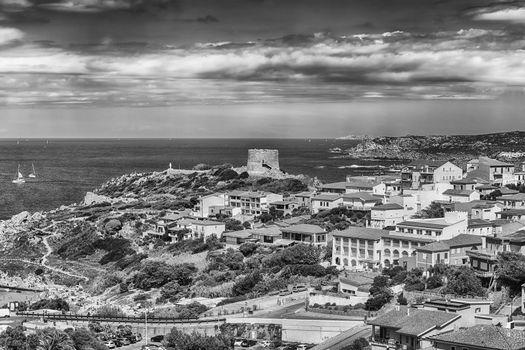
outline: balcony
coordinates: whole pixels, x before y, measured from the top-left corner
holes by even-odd
[[[369,341],[371,348],[371,350],[380,350],[384,349],[393,350],[416,350],[419,348],[415,347],[417,348],[412,347],[407,344],[402,344],[404,345],[399,344],[396,340],[391,338],[389,339],[375,337],[374,339],[370,338]]]

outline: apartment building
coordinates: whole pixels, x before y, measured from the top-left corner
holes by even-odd
[[[269,203],[283,200],[282,194],[278,194],[267,192],[239,191],[232,191],[227,194],[227,206],[241,208],[242,215],[253,215],[257,216],[262,214],[264,212],[268,212],[269,208]]]
[[[468,217],[467,213],[461,212],[445,212],[445,216],[442,218],[420,219],[412,219],[398,223],[396,226],[396,231],[405,233],[431,237],[435,240],[440,240],[449,239],[461,234],[466,234],[468,226]]]
[[[476,177],[487,180],[492,184],[495,184],[501,187],[509,184],[516,183],[516,179],[514,175],[515,168],[514,164],[504,162],[486,157],[480,157],[477,159],[473,159],[467,163],[467,178]]]

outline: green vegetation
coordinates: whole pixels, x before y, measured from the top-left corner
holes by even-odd
[[[521,292],[521,286],[525,281],[525,256],[519,253],[511,252],[501,252],[498,256],[498,260],[496,272],[496,278],[499,284],[507,288],[511,296],[519,295]]]
[[[164,345],[169,348],[180,350],[227,350],[231,349],[232,339],[223,335],[213,336],[206,336],[196,332],[191,334],[187,334],[175,328],[173,328],[169,334],[167,334],[164,340]]]
[[[29,306],[30,310],[50,309],[54,310],[63,311],[67,312],[70,309],[68,303],[64,300],[60,298],[55,298],[57,299],[43,299],[38,301],[34,303]]]
[[[75,330],[63,331],[53,328],[38,329],[34,334],[26,335],[22,326],[13,327],[8,327],[5,331],[0,334],[0,346],[7,350],[84,350],[88,349],[97,350],[103,350],[108,348],[97,339],[92,331],[82,328]]]

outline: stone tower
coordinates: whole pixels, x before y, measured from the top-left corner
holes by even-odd
[[[270,171],[268,170],[280,171],[279,164],[279,157],[278,150],[268,149],[248,149],[248,155],[247,170],[250,175],[255,175],[264,173]]]

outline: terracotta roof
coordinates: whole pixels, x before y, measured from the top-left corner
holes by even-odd
[[[378,240],[383,237],[389,236],[389,231],[377,229],[361,227],[351,226],[344,230],[337,230],[332,232],[333,237],[344,237],[361,239],[374,240]]]
[[[503,194],[501,195],[505,195],[518,194],[519,192],[519,191],[507,188],[508,187],[502,187],[497,189]]]
[[[251,238],[252,236],[251,232],[247,230],[244,230],[240,231],[226,232],[222,234],[223,237],[242,238]]]
[[[502,217],[513,216],[525,215],[525,209],[511,209],[509,210],[505,210],[498,213],[498,214],[502,216]]]
[[[326,231],[322,228],[320,226],[308,224],[299,224],[291,226],[285,228],[281,228],[281,231],[284,232],[298,233],[307,234],[312,234],[325,233]]]
[[[516,193],[518,194],[506,195],[505,195],[498,197],[499,200],[510,201],[525,201],[525,193]]]
[[[462,328],[457,330],[435,335],[428,338],[434,341],[453,344],[464,345],[470,347],[503,350],[516,350],[525,349],[525,332],[520,330],[503,328],[493,325],[478,325],[468,328]]]
[[[381,198],[377,197],[372,194],[368,192],[354,192],[352,193],[347,193],[342,195],[344,201],[345,200],[349,199],[347,200],[358,199],[367,202],[381,202]]]
[[[468,222],[468,228],[481,227],[492,227],[492,224],[488,221],[480,219],[469,219]]]
[[[368,324],[395,329],[396,332],[402,334],[416,336],[421,336],[437,328],[441,328],[462,316],[458,314],[439,311],[434,311],[404,307],[400,307],[400,309],[391,311],[368,322]]]
[[[461,190],[453,189],[449,189],[443,192],[444,195],[459,196],[464,196],[468,197],[469,196],[473,193],[477,191],[473,190]]]
[[[435,241],[435,239],[429,238],[426,237],[422,235],[410,234],[406,234],[395,232],[390,232],[389,236],[384,238],[397,239],[418,242],[430,243]]]
[[[225,223],[223,222],[207,220],[194,220],[193,223],[194,225],[209,226],[225,225]]]
[[[397,224],[396,226],[421,227],[420,228],[441,229],[442,229],[451,225],[443,222],[435,222],[429,221],[426,219],[422,219],[419,221],[404,221]]]
[[[434,242],[426,245],[422,247],[419,247],[415,250],[419,251],[430,252],[434,252],[449,251],[450,249],[450,245],[442,241],[438,241],[440,242]]]
[[[396,210],[401,210],[405,208],[399,204],[395,203],[390,203],[388,204],[387,204],[375,206],[371,209],[374,211],[379,211]]]
[[[418,251],[433,252],[447,251],[452,248],[468,246],[474,246],[478,245],[481,246],[482,242],[480,236],[474,235],[465,234],[461,234],[450,239],[431,243],[422,247],[417,248]]]
[[[349,183],[345,182],[334,182],[336,183],[331,183],[323,184],[321,187],[321,189],[339,189],[346,190],[347,184]]]
[[[313,200],[322,201],[334,201],[339,199],[342,197],[338,194],[320,194],[311,198],[312,202]]]
[[[461,179],[450,181],[450,184],[476,184],[481,182],[480,179],[474,178],[465,178]]]

